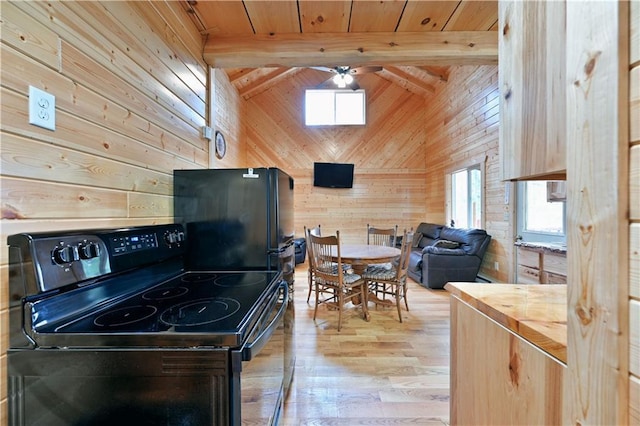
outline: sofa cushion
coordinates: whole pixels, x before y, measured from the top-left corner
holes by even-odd
[[[468,254],[461,248],[452,248],[440,247],[432,245],[433,246],[428,246],[423,249],[422,253],[425,254],[450,255],[453,256],[465,256]]]
[[[416,234],[418,233],[422,234],[422,236],[427,238],[433,240],[440,238],[440,234],[443,227],[444,226],[430,223],[426,223],[422,222],[416,230]]]
[[[435,241],[433,245],[434,247],[438,247],[450,249],[454,249],[460,247],[460,243],[458,242],[447,240],[441,239],[436,241]]]
[[[468,254],[482,256],[483,254],[478,253],[480,247],[485,241],[487,234],[485,230],[481,229],[469,229],[457,228],[443,227],[440,234],[440,239],[444,239],[461,243],[460,244],[460,248]]]

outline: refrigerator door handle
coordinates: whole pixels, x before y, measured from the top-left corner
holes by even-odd
[[[292,239],[290,242],[283,246],[278,248],[271,248],[267,250],[268,255],[269,254],[280,254],[285,252],[293,246],[294,246],[294,243]]]

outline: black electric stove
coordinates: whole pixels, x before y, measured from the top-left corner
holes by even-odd
[[[17,234],[8,238],[10,265],[10,295],[8,369],[9,425],[97,425],[122,423],[148,425],[240,424],[246,420],[262,424],[275,424],[282,408],[285,359],[285,314],[289,301],[289,287],[279,270],[185,270],[186,240],[182,225],[172,224],[136,228]],[[250,398],[253,392],[264,396],[258,404]]]
[[[10,244],[30,249],[31,261],[29,265],[35,267],[35,281],[46,280],[33,287],[32,294],[23,295],[26,332],[38,347],[169,346],[175,347],[220,346],[235,347],[241,344],[271,295],[277,293],[279,271],[208,271],[192,272],[183,270],[184,243],[182,229],[178,224],[155,227],[59,234],[24,234],[10,237]]]

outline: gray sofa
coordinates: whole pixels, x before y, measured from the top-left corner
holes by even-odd
[[[470,229],[454,228],[428,223],[421,223],[416,230],[409,262],[408,275],[423,286],[432,289],[442,289],[446,283],[451,281],[474,282],[476,278],[485,253],[492,237],[481,229]]]

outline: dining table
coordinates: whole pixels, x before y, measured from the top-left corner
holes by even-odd
[[[391,262],[399,258],[401,252],[398,248],[389,246],[362,244],[340,244],[340,256],[343,264],[350,264],[355,274],[362,275],[369,264],[381,264]],[[366,299],[376,304],[387,304],[378,299],[374,293],[369,292]],[[334,254],[335,256],[333,260],[337,262],[337,250]],[[359,304],[359,300],[354,300],[354,304]]]
[[[400,249],[389,246],[360,244],[340,244],[340,254],[342,262],[350,264],[355,274],[361,275],[369,264],[377,264],[391,262],[398,258],[401,253]],[[335,253],[335,261],[337,261],[337,253]]]

